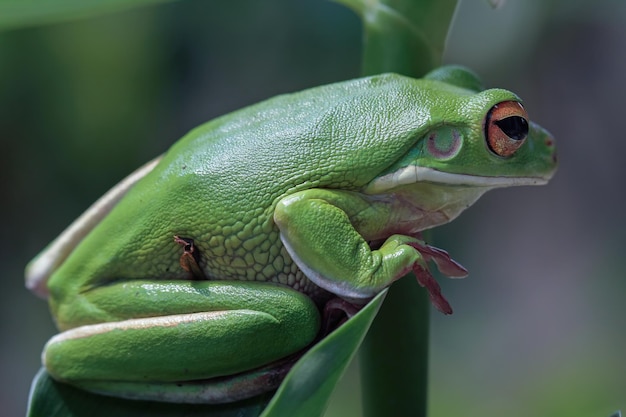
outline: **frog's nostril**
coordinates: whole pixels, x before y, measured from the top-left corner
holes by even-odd
[[[552,155],[552,160],[555,164],[557,161],[557,154],[555,151]]]

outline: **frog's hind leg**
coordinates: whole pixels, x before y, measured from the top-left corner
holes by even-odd
[[[86,389],[118,396],[157,400],[168,394],[166,401],[176,401],[176,391],[183,402],[202,402],[211,400],[204,397],[196,398],[188,393],[190,387],[206,396],[210,396],[199,381],[229,376],[257,369],[299,352],[314,341],[320,326],[320,314],[314,303],[306,296],[289,288],[270,283],[214,281],[127,281],[101,287],[80,295],[83,307],[104,310],[110,309],[109,315],[113,321],[83,325],[66,331],[52,338],[46,346],[44,353],[45,366],[54,378]]]

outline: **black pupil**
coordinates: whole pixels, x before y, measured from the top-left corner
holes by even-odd
[[[522,140],[526,138],[529,129],[527,120],[525,118],[518,116],[512,116],[496,121],[495,124],[509,137],[514,140]]]

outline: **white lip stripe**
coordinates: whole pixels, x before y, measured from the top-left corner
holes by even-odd
[[[540,177],[507,177],[497,176],[493,177],[485,176],[478,176],[443,172],[431,168],[414,166],[408,166],[386,175],[375,180],[366,187],[365,192],[371,194],[383,192],[396,187],[403,185],[413,184],[419,182],[428,182],[451,185],[463,185],[481,187],[499,187],[523,185],[541,185],[547,183],[547,179]]]

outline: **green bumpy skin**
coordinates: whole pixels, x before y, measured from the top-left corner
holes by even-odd
[[[57,379],[100,392],[115,391],[114,395],[144,398],[135,386],[128,395],[106,387],[124,381],[159,384],[169,381],[204,380],[253,370],[302,350],[313,342],[320,327],[319,306],[332,295],[356,304],[363,303],[412,269],[424,270],[428,259],[418,232],[453,219],[486,191],[497,187],[546,183],[556,168],[555,150],[551,137],[537,125],[519,122],[502,124],[498,118],[499,103],[513,103],[511,114],[518,112],[518,96],[501,89],[479,91],[481,83],[465,69],[447,67],[419,80],[390,73],[328,85],[274,98],[210,121],[187,134],[109,210],[102,217],[83,239],[48,264],[49,274],[32,272],[40,269],[36,259],[27,272],[28,286],[49,293],[50,307],[62,333],[49,342],[43,356],[47,369]],[[193,249],[184,249],[174,236],[193,241]],[[502,137],[500,129],[516,137]]]

